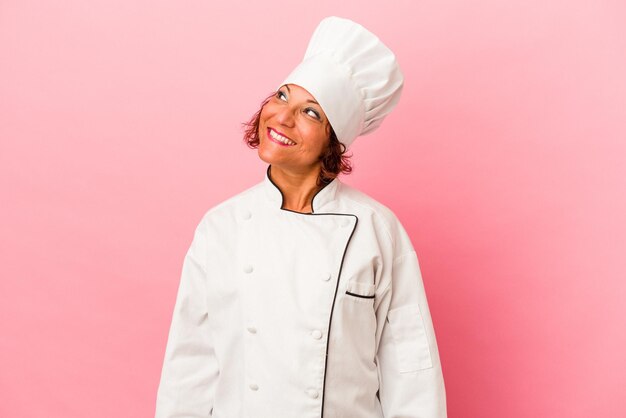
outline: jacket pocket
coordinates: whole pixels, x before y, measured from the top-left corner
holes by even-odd
[[[370,301],[370,302],[374,300],[376,287],[374,284],[365,283],[361,283],[353,280],[349,280],[347,284],[346,291],[346,298],[350,299],[366,301]]]
[[[419,305],[415,304],[390,310],[388,313],[388,319],[395,345],[399,371],[402,373],[412,372],[430,368],[433,366],[428,339],[422,315],[421,316]]]
[[[377,322],[374,305],[375,285],[364,282],[358,282],[354,277],[347,282],[337,307],[337,312],[333,316],[333,328],[341,337],[342,348],[347,353],[351,353],[347,358],[342,360],[342,366],[346,368],[346,372],[353,376],[362,375],[364,365],[368,365],[370,372],[375,371],[376,339]],[[365,276],[359,279],[366,280]]]

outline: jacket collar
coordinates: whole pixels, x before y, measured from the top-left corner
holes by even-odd
[[[320,213],[320,211],[326,207],[326,205],[334,201],[338,187],[340,182],[338,178],[334,178],[331,182],[327,184],[314,195],[312,202],[312,213]],[[283,193],[270,177],[270,171],[271,165],[268,165],[263,183],[265,194],[272,206],[289,212],[300,213],[287,209],[283,209]]]

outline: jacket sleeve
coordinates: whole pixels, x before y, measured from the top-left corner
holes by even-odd
[[[379,395],[384,418],[447,418],[445,387],[435,335],[417,256],[405,231],[400,224],[398,246],[400,253],[394,256],[386,285],[379,296],[379,302],[376,312],[378,323],[383,325],[376,357],[380,382]]]
[[[211,417],[215,388],[219,371],[208,326],[205,292],[206,288],[206,267],[207,235],[202,222],[196,229],[193,240],[185,256],[168,338],[156,403],[156,418],[189,417]]]

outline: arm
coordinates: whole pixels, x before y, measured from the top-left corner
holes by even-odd
[[[445,388],[436,340],[417,257],[404,230],[400,228],[404,244],[404,251],[392,260],[391,279],[381,294],[377,312],[378,323],[383,325],[377,357],[380,385],[379,394],[384,418],[447,418]]]
[[[206,284],[206,268],[204,264],[206,257],[206,233],[201,222],[195,232],[193,241],[185,257],[166,348],[160,383],[157,394],[156,411],[156,418],[184,417],[210,417],[212,411],[215,387],[219,371],[208,327],[205,298]]]

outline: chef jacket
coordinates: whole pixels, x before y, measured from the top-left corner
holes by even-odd
[[[335,178],[314,195],[311,214],[283,209],[283,193],[272,180],[269,164],[263,181],[209,209],[201,219],[185,257],[166,348],[156,405],[156,417],[278,418],[446,418],[446,398],[440,358],[417,257],[408,234],[392,211],[371,197]]]

